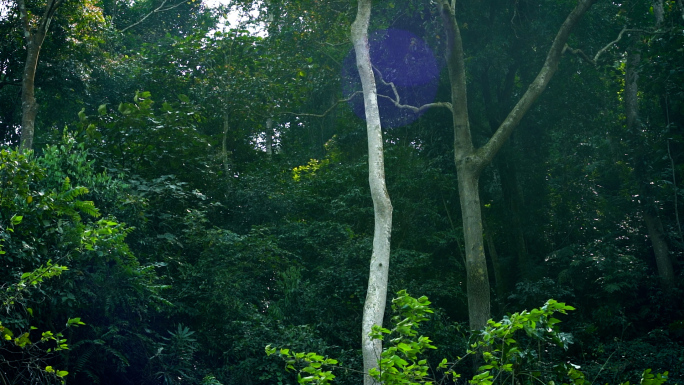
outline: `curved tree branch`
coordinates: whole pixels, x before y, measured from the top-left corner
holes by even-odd
[[[401,103],[401,99],[394,83],[392,82],[386,82],[383,77],[381,72],[376,68],[378,67],[373,66],[374,71],[378,76],[380,83],[386,86],[391,86],[394,96],[394,98],[384,95],[379,94],[376,96],[390,100],[397,108],[407,109],[415,113],[419,113],[427,109],[434,107],[444,107],[448,109],[453,112],[452,104],[448,102],[438,102],[425,104],[418,107],[410,105],[406,105]]]
[[[646,30],[640,29],[628,29],[627,27],[623,27],[623,28],[619,33],[616,39],[607,44],[601,49],[597,52],[593,58],[590,57],[584,52],[580,49],[575,49],[571,47],[566,44],[562,52],[568,51],[583,58],[587,61],[593,65],[597,65],[598,60],[601,55],[607,50],[621,40],[625,32],[636,32],[652,34],[662,34],[667,32],[665,31]]]
[[[488,142],[477,151],[479,166],[480,169],[489,164],[511,134],[513,130],[519,123],[522,118],[545,89],[553,76],[557,70],[561,57],[572,29],[576,25],[580,19],[593,4],[595,0],[581,0],[568,16],[559,30],[548,53],[544,64],[542,68],[535,79],[530,85],[525,93],[511,111]]]
[[[141,19],[138,21],[122,29],[120,32],[124,32],[140,24],[153,14],[167,11],[178,7],[187,1],[181,1],[178,3],[164,8],[165,3],[166,5],[167,0],[163,0],[159,7],[158,7],[147,14]]]
[[[349,101],[358,95],[362,95],[364,93],[361,91],[357,91],[353,93],[348,97],[337,101],[329,108],[322,114],[303,113],[289,112],[283,112],[280,114],[286,114],[290,115],[303,116],[317,117],[322,118],[326,116],[341,103],[344,103]]]
[[[452,111],[452,107],[451,103],[447,102],[438,102],[425,104],[418,107],[411,105],[407,105],[401,104],[397,100],[390,97],[386,95],[378,94],[376,97],[390,100],[397,108],[407,109],[416,114],[426,110],[430,108],[437,107],[441,107],[446,108]]]

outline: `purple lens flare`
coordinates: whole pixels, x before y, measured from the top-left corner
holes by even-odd
[[[417,107],[433,102],[436,94],[439,81],[439,68],[433,53],[424,41],[408,31],[393,29],[389,29],[374,32],[369,35],[370,54],[372,63],[374,67],[381,123],[384,128],[397,127],[409,124],[417,119],[426,110],[416,113],[408,109],[398,107],[389,99],[379,95],[383,95],[396,99],[394,91],[390,85],[384,85],[380,79],[387,83],[393,83],[398,94],[402,105],[409,105]],[[342,86],[345,97],[362,88],[356,65],[355,51],[352,49],[343,62],[342,77]],[[365,111],[362,97],[354,97],[348,102],[355,114],[365,120]]]

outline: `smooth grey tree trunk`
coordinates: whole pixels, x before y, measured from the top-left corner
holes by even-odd
[[[392,221],[392,207],[385,181],[382,131],[378,106],[376,85],[370,58],[368,38],[368,28],[371,11],[371,0],[359,0],[356,19],[351,27],[351,37],[356,55],[356,61],[362,85],[366,118],[369,158],[369,182],[374,208],[374,217],[375,225],[367,294],[363,310],[362,331],[362,350],[364,366],[364,385],[371,385],[376,383],[368,374],[370,369],[378,367],[378,361],[383,348],[380,340],[373,340],[368,336],[374,325],[382,326],[386,303],[390,253],[390,244]]]

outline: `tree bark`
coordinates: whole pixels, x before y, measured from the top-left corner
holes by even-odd
[[[377,383],[368,374],[370,369],[378,367],[378,361],[383,348],[380,340],[373,340],[368,336],[374,325],[382,326],[386,303],[390,250],[390,243],[392,220],[392,207],[385,183],[383,146],[383,142],[377,98],[377,90],[370,58],[368,38],[368,28],[371,10],[371,0],[359,0],[356,19],[351,27],[351,38],[355,49],[357,65],[362,84],[367,128],[369,159],[369,182],[374,207],[375,225],[367,294],[363,310],[362,331],[362,348],[364,367],[364,385],[371,385]]]
[[[272,118],[268,118],[266,121],[265,142],[266,149],[266,153],[269,158],[271,158],[273,153],[273,122]]]
[[[591,6],[595,0],[580,0],[561,26],[550,48],[543,66],[535,79],[486,144],[477,151],[472,144],[467,106],[467,94],[463,46],[454,8],[455,1],[450,4],[447,0],[439,0],[440,12],[447,40],[447,63],[451,84],[452,116],[454,128],[454,157],[457,173],[465,241],[468,301],[469,309],[469,325],[472,330],[482,329],[490,317],[490,289],[484,252],[481,209],[478,187],[480,174],[483,168],[492,162],[494,156],[535,101],[544,90],[555,73],[571,30]]]
[[[223,118],[223,123],[222,146],[222,153],[221,151],[223,165],[225,174],[225,178],[227,179],[231,176],[230,167],[228,156],[227,143],[227,138],[229,130],[229,118],[228,113],[224,113]]]
[[[35,97],[34,88],[35,90],[35,77],[41,44],[40,44],[32,36],[27,44],[27,56],[23,74],[22,85],[22,117],[20,147],[20,152],[32,150],[35,128],[35,121],[37,114],[38,106]]]
[[[654,14],[656,27],[660,27],[664,20],[664,9],[663,0],[653,0],[653,12]]]
[[[661,220],[657,214],[652,214],[647,208],[643,213],[643,214],[649,238],[653,247],[658,274],[665,288],[669,290],[675,286],[675,277],[672,262],[669,256],[669,248],[663,236],[664,231]]]
[[[658,273],[663,287],[668,291],[675,286],[675,279],[673,266],[669,254],[669,249],[665,240],[663,226],[657,212],[657,204],[651,188],[646,168],[645,154],[647,150],[643,146],[642,141],[637,140],[639,154],[635,160],[634,170],[639,188],[640,200],[642,207],[642,213],[648,237],[652,244]],[[630,50],[627,57],[624,96],[627,131],[641,136],[641,131],[639,118],[638,85],[639,76],[638,69],[641,58],[640,53]],[[657,18],[656,24],[660,23]]]
[[[508,149],[503,146],[494,162],[498,170],[500,178],[502,195],[511,225],[509,237],[515,248],[515,254],[517,258],[517,268],[519,277],[524,279],[528,276],[529,268],[529,258],[521,219],[521,208],[524,202],[517,176],[516,166],[512,159],[510,145]],[[509,70],[501,89],[496,93],[498,104],[493,99],[489,77],[489,70],[485,67],[481,74],[483,100],[487,114],[488,123],[492,136],[501,123],[501,109],[502,99],[510,93],[516,72],[516,65],[512,65]],[[499,289],[497,284],[497,294]]]
[[[33,150],[34,135],[35,131],[35,122],[38,110],[38,106],[35,96],[35,78],[40,51],[52,19],[56,11],[63,2],[63,0],[48,0],[45,6],[43,14],[35,26],[31,24],[25,0],[17,0],[23,29],[26,49],[26,60],[24,68],[22,83],[22,125],[19,151]]]
[[[505,292],[505,284],[503,274],[503,268],[499,259],[494,240],[494,236],[491,229],[483,219],[483,227],[485,231],[485,238],[491,261],[494,271],[495,287],[496,293],[499,299],[504,298]]]

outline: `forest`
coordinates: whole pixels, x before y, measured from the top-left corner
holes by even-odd
[[[222,0],[0,0],[0,357],[0,384],[176,384],[219,385],[314,384],[629,385],[684,384],[684,233],[682,229],[684,164],[684,0]]]

